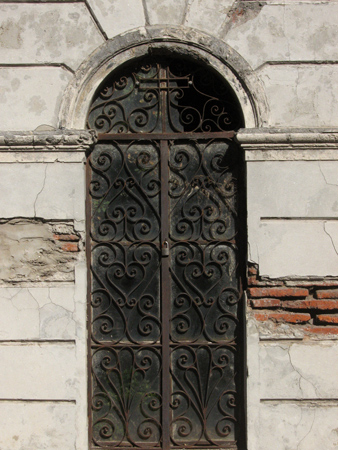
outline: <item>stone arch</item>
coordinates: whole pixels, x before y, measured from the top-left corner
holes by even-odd
[[[138,58],[154,52],[173,52],[200,60],[213,68],[230,84],[240,103],[244,116],[246,128],[262,127],[266,124],[267,106],[264,91],[259,79],[244,59],[234,50],[221,40],[194,29],[169,27],[147,27],[132,31],[109,40],[94,52],[78,69],[73,80],[68,87],[63,98],[60,113],[59,124],[60,128],[84,129],[89,105],[97,88],[110,72],[125,62],[134,58]]]

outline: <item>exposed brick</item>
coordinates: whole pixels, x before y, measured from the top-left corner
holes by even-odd
[[[327,290],[317,290],[315,293],[315,297],[319,299],[338,299],[338,289],[329,289]]]
[[[338,327],[320,326],[308,326],[304,327],[304,329],[305,332],[314,334],[319,335],[317,334],[324,335],[337,335],[338,333]]]
[[[323,315],[318,315],[316,318],[318,323],[323,324],[333,324],[338,325],[338,314],[321,314]]]
[[[278,307],[281,305],[281,301],[279,299],[271,298],[263,298],[261,299],[257,299],[251,300],[251,306],[255,308],[271,308]]]
[[[313,299],[311,300],[301,300],[293,301],[287,300],[289,301],[283,301],[281,306],[284,308],[293,309],[302,309],[325,310],[329,310],[338,309],[338,300],[321,300]]]
[[[251,285],[255,285],[257,284],[257,280],[256,277],[252,276],[249,276],[247,280],[248,282],[249,287]]]
[[[78,241],[80,240],[79,236],[70,234],[54,234],[53,236],[55,240],[66,241]]]
[[[308,322],[311,318],[310,314],[304,313],[293,313],[281,312],[283,313],[275,312],[263,312],[261,313],[254,313],[254,316],[256,320],[261,321],[272,320],[276,322],[298,323],[304,323]]]
[[[0,286],[13,286],[13,283],[31,283],[42,282],[46,283],[64,281],[74,281],[74,269],[75,263],[78,257],[78,247],[75,252],[61,252],[62,241],[53,239],[54,234],[60,234],[55,229],[65,229],[68,231],[62,234],[76,235],[72,221],[55,221],[49,222],[41,219],[17,218],[10,219],[0,219],[0,226],[1,255],[2,259],[0,267]]]
[[[78,252],[79,250],[78,244],[75,242],[62,242],[61,247],[62,250],[66,252]]]
[[[256,275],[258,274],[258,270],[257,266],[248,266],[248,274],[251,275]]]
[[[261,298],[268,297],[287,298],[294,297],[298,298],[301,297],[305,297],[309,295],[308,289],[301,288],[279,287],[272,287],[266,288],[268,287],[262,288],[255,287],[248,289],[248,293],[250,297]]]

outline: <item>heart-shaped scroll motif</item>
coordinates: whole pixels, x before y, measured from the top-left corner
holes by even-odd
[[[194,298],[195,303],[200,304],[213,302],[213,299],[208,296],[211,294],[214,288],[220,281],[222,277],[222,268],[214,263],[202,264],[204,263],[195,261],[188,264],[184,271],[184,278],[188,286],[197,294]]]
[[[93,310],[93,320],[95,320],[96,339],[107,341],[107,337],[115,342],[130,341],[136,343],[145,341],[154,343],[159,339],[161,327],[160,322],[160,308],[157,300],[160,290],[160,253],[156,245],[151,243],[143,243],[124,245],[118,243],[112,244],[99,244],[93,253],[95,257],[93,262],[98,261],[93,282],[93,293],[99,293],[94,297]]]
[[[144,267],[137,263],[133,262],[128,264],[118,263],[118,262],[111,265],[107,271],[106,275],[108,280],[110,284],[113,288],[120,296],[117,301],[120,306],[127,304],[131,306],[136,303],[136,299],[132,295],[141,284],[143,280],[145,275],[145,271]]]
[[[219,289],[215,289],[222,279],[225,274],[226,259],[222,260],[213,259],[213,251],[214,246],[208,246],[204,248],[194,243],[176,244],[173,249],[174,257],[174,262],[172,270],[188,292],[197,305],[209,305],[213,304],[215,300],[214,295],[218,293]]]

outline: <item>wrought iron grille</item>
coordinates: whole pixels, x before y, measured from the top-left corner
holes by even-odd
[[[100,87],[88,115],[88,127],[102,133],[114,134],[118,133],[203,132],[219,132],[239,129],[244,122],[239,103],[231,88],[212,71],[206,71],[205,67],[192,62],[188,63],[180,58],[160,61],[145,60],[114,74],[112,78],[108,78]]]
[[[224,123],[225,106],[219,101],[217,110],[206,113],[211,96],[205,93],[204,103],[192,102],[192,108],[198,113],[186,128],[187,99],[194,98],[200,67],[192,65],[189,72],[183,63],[179,73],[176,62],[172,66],[155,63],[140,66],[139,71],[126,71],[127,75],[105,84],[110,87],[93,102],[88,118],[88,125],[117,135],[102,135],[89,158],[89,184],[91,223],[91,308],[90,364],[91,368],[91,448],[118,449],[143,448],[148,450],[178,448],[204,449],[215,448],[237,448],[243,434],[243,392],[241,332],[241,295],[239,274],[238,225],[238,182],[240,166],[237,151],[229,137],[231,133],[218,134]],[[236,103],[233,111],[227,111],[227,117],[239,117]],[[191,94],[182,94],[184,87],[193,89]],[[180,107],[174,100],[185,98]],[[193,128],[194,139],[187,138]],[[146,131],[139,136],[140,127]]]

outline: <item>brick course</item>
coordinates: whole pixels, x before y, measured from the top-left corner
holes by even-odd
[[[338,314],[332,315],[334,314],[321,314],[316,317],[316,321],[321,324],[325,324],[338,325]]]
[[[255,308],[272,308],[279,307],[281,306],[281,302],[279,299],[273,298],[263,298],[261,299],[255,299],[251,300],[250,304]]]
[[[75,242],[62,242],[61,247],[62,250],[66,252],[77,252],[79,251],[79,247],[77,243]]]
[[[259,288],[256,287],[248,289],[248,293],[250,297],[260,298],[263,297],[274,297],[287,298],[292,297],[301,298],[309,296],[309,290],[304,288],[277,287],[265,287]]]
[[[310,300],[304,300],[290,301],[286,301],[282,302],[282,308],[297,309],[301,309],[324,310],[330,310],[337,309],[338,311],[338,300],[319,300],[314,299]]]
[[[255,316],[256,320],[263,321],[270,319],[276,322],[283,322],[299,324],[300,323],[306,323],[310,321],[311,319],[311,315],[306,313],[299,313],[279,312],[264,312],[260,313],[254,313],[254,318]]]
[[[259,265],[252,265],[248,267],[248,287],[247,291],[249,299],[249,304],[253,310],[253,314],[256,320],[261,321],[272,321],[276,323],[286,323],[293,324],[302,328],[305,333],[311,335],[334,335],[338,334],[338,278],[328,277],[328,279],[323,278],[309,279],[275,280],[265,277],[259,277]]]
[[[326,290],[317,290],[315,294],[315,297],[319,299],[337,299],[338,301],[338,289],[330,289]]]
[[[79,236],[78,236],[74,234],[54,234],[53,236],[55,240],[66,241],[76,241],[76,242],[80,240]]]
[[[305,326],[304,329],[305,332],[309,334],[320,335],[338,335],[338,327],[330,326]]]

